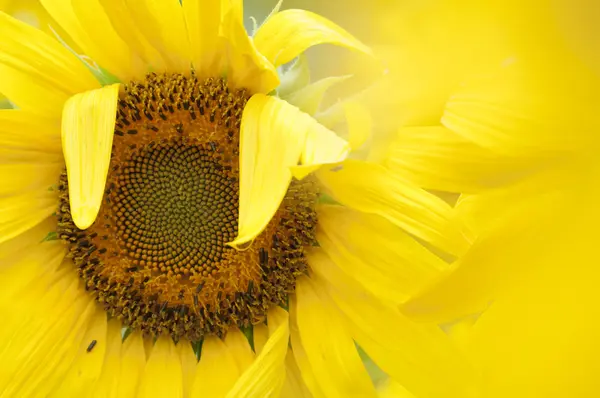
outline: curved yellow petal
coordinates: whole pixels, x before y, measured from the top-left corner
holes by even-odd
[[[277,92],[280,97],[284,99],[293,93],[310,84],[310,70],[306,56],[305,54],[300,54],[296,60],[286,69],[280,74],[281,83],[277,88]]]
[[[307,277],[301,277],[297,280],[296,291],[296,296],[292,297],[291,314],[297,321],[299,341],[305,352],[313,373],[322,391],[329,397],[346,397],[350,396],[375,397],[376,393],[367,372],[360,359],[353,340],[339,316],[330,299],[322,289]],[[304,374],[303,364],[299,363],[300,369]],[[297,348],[292,341],[292,350]]]
[[[188,37],[191,48],[191,60],[197,75],[202,76],[209,75],[214,72],[215,65],[218,49],[220,45],[219,40],[219,30],[221,23],[222,8],[224,7],[223,0],[208,1],[194,0],[189,0],[182,3],[183,11],[187,29]]]
[[[320,206],[318,210],[319,230],[316,236],[320,246],[329,255],[342,272],[353,278],[375,296],[393,302],[397,305],[403,302],[419,289],[439,275],[448,265],[426,249],[401,229],[382,217],[363,213],[340,206]]]
[[[452,254],[461,254],[467,247],[467,243],[460,230],[454,217],[451,207],[441,199],[425,191],[382,166],[376,164],[354,160],[347,160],[339,167],[319,170],[317,176],[329,194],[336,200],[344,205],[366,213],[380,215],[395,224],[405,229],[408,233],[433,244],[445,251]]]
[[[233,7],[230,11],[225,14],[221,28],[221,35],[226,39],[227,43],[226,51],[227,57],[226,73],[228,80],[237,87],[244,87],[249,89],[253,93],[268,93],[275,89],[279,84],[279,79],[275,67],[263,56],[257,50],[252,40],[248,35],[242,22],[239,7]]]
[[[36,114],[40,114],[58,117],[63,104],[70,95],[99,87],[99,83],[81,61],[59,43],[41,31],[0,12],[0,34],[3,38],[0,42],[0,73],[3,77],[0,81],[0,92],[7,97],[21,109],[31,111]]]
[[[99,306],[95,306],[93,315],[89,325],[77,350],[76,356],[71,366],[68,371],[62,378],[61,382],[50,396],[53,398],[58,398],[68,396],[82,396],[93,388],[100,377],[104,363],[108,344],[107,335],[107,316],[104,310]],[[88,352],[89,347],[94,344],[93,348]]]
[[[50,216],[32,228],[0,244],[0,269],[11,266],[21,259],[30,254],[30,248],[36,248],[41,242],[50,244],[50,246],[46,245],[45,247],[41,246],[39,248],[49,253],[58,248],[56,245],[52,245],[51,241],[59,239],[56,233],[57,221],[55,217]]]
[[[166,397],[179,398],[183,398],[183,382],[182,365],[176,348],[170,336],[161,336],[155,343],[143,373],[138,390],[137,397],[142,398],[161,398]]]
[[[109,167],[116,116],[119,88],[119,84],[114,84],[103,88],[75,95],[66,102],[63,110],[62,133],[62,143],[69,185],[69,197],[72,217],[75,224],[81,229],[87,229],[94,221],[100,208]]]
[[[390,378],[383,382],[381,386],[378,386],[378,398],[417,398],[407,390],[399,383],[391,378]]]
[[[284,363],[287,352],[289,337],[289,331],[288,312],[278,307],[270,309],[269,326],[274,329],[264,347],[251,365],[240,377],[227,395],[228,398],[247,397],[278,397],[283,385],[285,377],[285,372]],[[275,319],[280,322],[270,321]],[[281,314],[273,314],[278,311]]]
[[[310,47],[315,45],[327,43],[341,46],[370,55],[371,50],[343,29],[325,18],[308,11],[292,9],[280,12],[272,16],[259,28],[254,37],[254,41],[257,48],[270,62],[277,66],[287,63]]]
[[[348,141],[353,150],[358,150],[367,142],[371,135],[372,125],[371,115],[367,108],[356,101],[344,101],[344,107],[348,128]]]
[[[345,325],[352,337],[378,366],[386,373],[398,381],[417,396],[438,397],[471,397],[477,386],[475,374],[465,358],[437,325],[418,324],[405,317],[392,305],[377,299],[363,290],[354,288],[355,283],[337,269],[322,251],[316,250],[310,255],[311,268],[315,274],[315,284],[328,291],[337,306],[345,316]],[[431,379],[435,374],[435,384]]]
[[[253,332],[254,350],[257,355],[259,355],[264,347],[268,339],[269,335],[269,330],[266,324],[261,323],[253,327]]]
[[[235,358],[229,350],[223,341],[216,337],[204,338],[200,360],[196,369],[196,375],[192,387],[192,396],[225,397],[228,392],[235,384],[241,373]]]
[[[197,362],[197,358],[192,346],[188,340],[182,340],[177,344],[177,348],[180,358],[182,366],[183,378],[183,397],[189,397],[191,393],[191,390],[195,375],[196,371]]]
[[[83,52],[86,56],[90,57],[96,64],[109,71],[124,82],[144,74],[145,70],[142,66],[141,62],[128,46],[115,31],[109,18],[99,0],[40,0],[44,7],[55,21],[60,25]]]
[[[139,331],[133,331],[122,344],[121,353],[121,358],[120,379],[118,389],[119,393],[118,396],[123,398],[135,396],[140,380],[145,368],[146,360],[143,337]]]
[[[34,152],[38,155],[45,153],[60,154],[61,149],[60,136],[60,113],[49,117],[40,116],[27,111],[12,109],[0,109],[0,148],[9,150],[14,149],[21,149]]]
[[[326,396],[322,389],[310,363],[301,341],[296,320],[295,320],[291,314],[290,321],[290,339],[292,350],[290,350],[293,355],[293,361],[299,377],[298,384],[304,386],[308,397],[323,398]],[[284,384],[284,391],[286,391],[286,387]],[[290,379],[289,383],[294,383]],[[288,388],[293,388],[293,386],[288,386]],[[293,391],[297,393],[299,391]]]
[[[234,357],[238,368],[241,372],[245,371],[253,362],[255,356],[245,335],[238,329],[233,329],[228,332],[224,342],[232,356]]]
[[[42,222],[54,212],[56,211],[58,200],[57,192],[50,192],[47,187],[33,191],[23,193],[19,195],[4,197],[0,197],[0,243],[13,238]]]
[[[240,147],[240,195],[238,235],[231,245],[236,246],[250,241],[262,231],[275,213],[285,195],[292,178],[290,168],[299,164],[306,165],[315,165],[342,160],[348,152],[348,144],[333,133],[320,125],[308,115],[279,99],[257,93],[247,103],[242,117]]]
[[[302,378],[302,376],[291,348],[288,347],[287,354],[285,360],[285,381],[281,392],[281,396],[287,398],[311,398],[313,397]]]
[[[191,51],[183,11],[179,0],[125,0],[130,13],[137,26],[147,40],[160,54],[170,72],[189,73],[191,66]]]
[[[122,372],[122,355],[121,350],[123,345],[122,338],[122,324],[120,320],[116,318],[112,318],[107,325],[106,337],[99,339],[90,353],[94,352],[98,345],[102,344],[106,345],[104,360],[102,364],[102,371],[92,390],[92,397],[99,398],[117,398],[119,393],[119,385],[123,382],[121,378]],[[89,391],[89,385],[87,385],[87,391]],[[101,307],[99,311],[104,312]]]
[[[337,76],[327,77],[302,87],[283,98],[291,104],[297,107],[302,111],[311,115],[316,114],[326,92],[332,87],[337,84],[345,81],[351,77],[351,75],[344,76]]]

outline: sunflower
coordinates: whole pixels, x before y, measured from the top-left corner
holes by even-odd
[[[426,397],[470,396],[470,367],[438,326],[414,324],[396,308],[448,265],[428,248],[458,256],[467,246],[449,205],[380,165],[347,157],[351,149],[362,146],[370,117],[355,103],[347,103],[348,142],[310,117],[331,80],[303,84],[298,73],[302,52],[315,44],[330,43],[370,55],[370,49],[330,21],[304,10],[275,11],[249,37],[244,28],[241,1],[156,1],[80,1],[64,2],[41,1],[56,25],[51,36],[0,12],[0,90],[16,107],[0,111],[1,191],[0,246],[1,271],[0,392],[7,397],[145,396],[149,397],[376,396],[376,390],[361,360],[367,356],[389,376],[388,384]]]
[[[479,13],[488,16],[484,21],[498,21],[499,36],[508,40],[501,61],[476,75],[463,76],[461,83],[446,96],[436,122],[417,126],[401,126],[381,156],[382,163],[395,172],[401,170],[414,183],[431,191],[448,192],[459,197],[455,210],[464,223],[471,247],[434,281],[401,306],[404,313],[417,320],[443,324],[462,346],[475,367],[481,383],[480,396],[488,398],[513,397],[598,397],[597,360],[600,345],[597,340],[599,303],[597,289],[600,280],[595,260],[598,235],[599,124],[597,119],[599,78],[592,37],[584,36],[588,40],[576,43],[571,38],[593,27],[581,19],[576,20],[577,31],[565,30],[564,16],[582,15],[571,3],[538,1],[527,5],[516,2],[480,6]]]

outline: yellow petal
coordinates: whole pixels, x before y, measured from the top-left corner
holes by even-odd
[[[233,7],[230,11],[225,14],[221,28],[221,33],[227,42],[226,52],[228,61],[226,67],[227,79],[237,87],[243,87],[247,88],[254,93],[268,93],[275,89],[279,84],[279,79],[275,67],[256,50],[254,43],[245,30],[238,8]]]
[[[167,68],[164,60],[160,53],[150,44],[135,21],[131,11],[123,0],[100,0],[102,6],[112,22],[113,28],[134,53],[138,55],[146,66],[147,70],[151,70],[159,72],[166,72]]]
[[[126,339],[122,344],[121,353],[121,363],[119,389],[119,397],[130,397],[135,396],[142,373],[143,374],[146,362],[144,347],[143,338],[140,332],[134,330]]]
[[[269,324],[274,330],[264,348],[252,364],[240,377],[227,395],[228,398],[247,397],[278,397],[283,385],[285,377],[284,361],[286,356],[288,346],[289,334],[289,325],[287,312],[277,306],[269,311]],[[275,319],[280,322],[272,322]]]
[[[191,66],[191,53],[185,21],[181,5],[178,0],[165,0],[161,1],[149,0],[125,0],[133,19],[140,30],[148,41],[161,55],[166,64],[167,68],[170,72],[189,73]]]
[[[393,379],[389,378],[380,386],[378,386],[378,397],[381,398],[417,398],[407,390],[399,383]]]
[[[94,386],[99,378],[103,368],[107,346],[107,316],[105,311],[99,306],[95,306],[95,310],[89,325],[77,350],[77,354],[69,370],[63,377],[60,384],[53,392],[51,396],[58,398],[68,396],[82,396]],[[96,341],[94,346],[88,353],[88,349],[93,342]]]
[[[228,392],[234,385],[241,373],[239,369],[235,358],[222,340],[216,337],[209,337],[204,339],[200,360],[196,370],[196,374],[192,388],[192,396],[225,397]]]
[[[181,362],[175,346],[170,336],[162,336],[156,341],[143,373],[138,391],[137,396],[141,398],[162,398],[164,397],[183,398],[183,379]]]
[[[104,191],[110,160],[117,107],[119,84],[115,84],[110,86],[76,95],[70,98],[64,106],[62,128],[62,143],[67,171],[71,212],[74,223],[81,229],[86,229],[93,223],[99,211]]]
[[[242,117],[240,147],[240,197],[238,235],[231,244],[234,246],[249,242],[263,230],[277,210],[292,179],[291,167],[299,164],[308,165],[320,164],[342,160],[348,152],[347,143],[319,124],[309,116],[283,101],[276,98],[256,93],[247,103]]]
[[[251,365],[254,360],[254,354],[245,335],[238,329],[233,329],[228,332],[224,341],[229,351],[235,359],[239,370],[244,371]]]
[[[298,90],[291,93],[286,97],[284,99],[291,104],[297,107],[302,111],[311,115],[313,115],[317,112],[325,94],[334,85],[345,81],[351,77],[351,75],[347,75],[345,76],[341,76],[327,77],[302,87]]]
[[[388,148],[386,164],[393,171],[404,174],[410,180],[427,189],[454,192],[475,192],[501,185],[506,185],[526,175],[525,160],[500,156],[486,149],[466,140],[457,134],[442,126],[431,127],[406,127],[399,129],[396,138]]]
[[[47,187],[35,191],[27,192],[16,196],[0,197],[0,243],[13,238],[33,227],[41,222],[51,215],[56,209],[58,201],[58,197],[56,192],[50,192]]]
[[[397,225],[403,228],[409,233],[427,242],[432,243],[448,253],[458,254],[466,250],[467,244],[454,220],[451,207],[441,199],[421,189],[381,166],[376,164],[352,160],[346,160],[341,167],[329,169],[322,168],[317,175],[329,194],[341,204],[363,212],[382,216]]]
[[[183,396],[186,397],[190,396],[192,385],[195,375],[196,371],[197,359],[196,355],[191,345],[188,340],[183,340],[178,343],[177,348],[181,361],[182,365],[183,379]]]
[[[40,0],[44,7],[55,21],[60,25],[83,52],[87,56],[92,58],[95,63],[106,69],[123,81],[127,81],[133,78],[138,77],[145,72],[140,61],[116,32],[99,0]]]
[[[366,214],[340,206],[322,206],[318,207],[319,230],[317,237],[320,246],[329,255],[342,272],[351,277],[374,295],[383,299],[399,304],[406,300],[414,292],[440,274],[447,266],[444,262],[426,249],[398,227],[380,216]]]
[[[269,331],[268,326],[263,323],[256,325],[253,328],[254,350],[257,355],[260,354],[266,343],[268,339],[269,335]]]
[[[31,111],[37,114],[42,114],[57,117],[65,100],[75,93],[99,87],[99,83],[81,61],[55,40],[44,33],[22,22],[15,20],[4,13],[0,12],[0,36],[4,38],[0,43],[0,73],[3,77],[0,82],[0,92],[6,96],[21,109]]]
[[[122,360],[121,348],[122,346],[122,322],[116,318],[112,318],[107,325],[106,337],[98,340],[96,345],[90,353],[94,352],[95,349],[98,348],[98,344],[102,344],[106,345],[104,360],[102,364],[102,371],[92,390],[93,392],[92,396],[98,398],[113,398],[118,397],[122,371],[121,372]],[[87,385],[85,390],[89,391],[89,385]],[[105,312],[101,307],[100,312]],[[106,323],[106,314],[104,314],[105,321]]]
[[[277,92],[280,97],[285,99],[291,94],[310,84],[310,70],[306,56],[304,54],[300,54],[296,60],[281,74],[281,80],[280,84],[277,88]]]
[[[291,314],[290,321],[290,339],[293,356],[293,360],[296,366],[299,377],[299,385],[302,385],[306,388],[308,397],[322,398],[326,396],[319,384],[318,380],[302,344],[298,330],[298,326],[296,321]],[[291,390],[295,393],[298,391]],[[284,393],[286,390],[284,385],[284,387]]]
[[[0,260],[1,268],[12,266],[17,261],[31,252],[30,248],[37,248],[38,245],[45,240],[49,245],[38,247],[47,252],[51,252],[59,247],[52,244],[49,240],[53,238],[59,238],[51,233],[56,231],[57,221],[55,217],[50,216],[35,226],[11,239],[0,244]]]
[[[262,54],[272,63],[277,66],[287,63],[311,46],[327,43],[345,47],[353,50],[362,52],[370,55],[371,51],[368,47],[361,43],[346,31],[327,19],[308,11],[300,10],[285,10],[274,15],[260,27],[254,38],[255,45]]]
[[[344,104],[344,109],[348,126],[348,141],[353,150],[357,150],[363,146],[367,141],[371,134],[372,124],[371,115],[367,109],[357,101],[346,101]]]
[[[299,340],[305,352],[312,370],[321,390],[329,397],[338,397],[359,396],[363,397],[376,396],[375,390],[358,354],[355,344],[330,300],[322,290],[309,279],[301,276],[297,281],[296,294],[291,304],[292,316],[296,318]],[[300,369],[304,374],[303,364],[299,363]],[[292,340],[292,350],[297,348]]]
[[[448,336],[441,331],[437,325],[419,324],[413,322],[401,314],[396,308],[377,299],[373,296],[359,289],[353,289],[354,282],[340,272],[336,272],[336,268],[322,251],[315,251],[310,256],[311,268],[315,272],[316,281],[323,289],[327,289],[333,300],[345,316],[346,325],[352,337],[378,366],[386,373],[398,381],[417,396],[438,397],[470,397],[476,381],[475,376],[467,361],[453,345]],[[430,380],[435,375],[435,384]]]
[[[3,333],[0,345],[0,356],[2,360],[2,368],[0,372],[0,394],[7,396],[29,396],[37,394],[47,397],[54,387],[59,384],[79,351],[95,305],[91,298],[79,285],[78,277],[73,273],[66,273],[61,277],[47,290],[42,288],[34,293],[32,289],[20,296],[19,300],[13,300],[8,307],[2,302],[3,324]],[[44,285],[42,279],[36,287],[40,288]]]
[[[221,24],[222,0],[208,1],[190,0],[182,3],[183,11],[187,28],[188,36],[191,48],[191,56],[192,63],[196,72],[199,76],[210,75],[213,70],[219,44],[219,28]]]
[[[7,155],[11,149],[34,152],[37,156],[45,153],[60,154],[61,150],[60,137],[60,114],[56,114],[51,117],[44,117],[33,114],[31,112],[11,109],[0,110],[0,147]]]
[[[291,348],[288,347],[287,354],[285,360],[285,381],[282,388],[281,397],[286,398],[313,398],[308,388],[302,378],[302,376]]]

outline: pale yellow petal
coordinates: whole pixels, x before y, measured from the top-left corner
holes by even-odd
[[[243,87],[247,88],[254,93],[262,93],[267,94],[276,88],[279,84],[279,79],[275,67],[256,50],[254,43],[247,33],[240,16],[240,11],[235,7],[225,14],[221,28],[221,33],[228,43],[225,49],[227,56],[226,72],[228,80],[237,87]]]
[[[280,73],[280,77],[281,81],[279,86],[277,88],[277,92],[280,97],[285,99],[286,98],[293,93],[310,84],[310,70],[306,56],[307,55],[302,54],[282,73]]]
[[[343,82],[350,78],[350,75],[340,76],[327,77],[302,87],[282,99],[297,107],[302,111],[311,115],[316,114],[327,91],[335,85]]]
[[[88,392],[95,385],[101,374],[105,359],[105,355],[108,343],[107,336],[107,313],[98,305],[94,307],[94,312],[89,325],[77,350],[76,356],[71,366],[68,371],[62,378],[60,383],[57,388],[52,391],[51,398],[57,398],[71,396],[81,396]],[[93,343],[92,349],[88,351]]]
[[[50,192],[47,187],[33,191],[24,193],[19,195],[4,197],[0,197],[0,243],[6,241],[15,237],[40,223],[56,211],[58,202],[57,192]]]
[[[75,224],[81,229],[86,229],[93,223],[99,211],[104,191],[110,161],[118,100],[119,84],[115,84],[110,86],[76,95],[70,98],[65,105],[63,112],[62,131],[62,143],[69,184],[69,195],[72,218]]]
[[[395,172],[402,174],[415,183],[427,189],[452,192],[475,192],[511,183],[519,178],[526,176],[528,171],[526,159],[511,158],[498,155],[486,148],[481,147],[442,126],[430,126],[426,127],[406,127],[399,129],[396,137],[387,148],[385,165]]]
[[[425,191],[382,166],[376,164],[354,160],[347,160],[338,168],[323,168],[316,174],[326,190],[335,200],[344,205],[366,213],[379,215],[403,228],[409,233],[425,241],[433,244],[445,251],[452,254],[459,254],[467,248],[467,242],[461,233],[453,214],[451,207],[441,199]]]
[[[223,0],[208,1],[194,0],[189,0],[182,3],[183,11],[187,28],[188,37],[191,48],[191,59],[194,69],[199,76],[209,75],[214,72],[216,57],[218,56],[217,51],[220,47],[219,36],[219,29],[221,22],[221,14],[223,6]]]
[[[179,398],[183,398],[183,382],[182,365],[176,348],[170,336],[161,336],[155,343],[150,356],[147,362],[142,376],[137,394],[138,398],[161,398],[166,397]]]
[[[55,40],[39,30],[12,18],[0,11],[0,36],[4,39],[0,40],[0,73],[3,77],[0,81],[0,92],[6,96],[21,109],[31,111],[35,113],[59,117],[62,106],[69,96],[79,92],[99,87],[99,83],[81,61]]]
[[[122,324],[120,320],[116,318],[112,318],[107,325],[106,337],[98,338],[96,344],[90,353],[94,352],[96,348],[102,348],[98,346],[103,344],[106,346],[104,358],[102,365],[102,370],[92,390],[91,396],[95,398],[114,398],[119,397],[119,385],[122,381],[121,377],[122,355],[121,350],[123,345],[122,340]],[[89,391],[90,387],[88,383],[86,390]],[[98,308],[101,312],[105,312],[102,308]],[[106,320],[106,313],[104,317]]]
[[[344,101],[344,107],[348,128],[348,141],[353,150],[358,150],[365,144],[370,137],[372,132],[372,122],[371,115],[367,108],[356,101]]]
[[[339,272],[328,257],[322,251],[314,251],[309,260],[317,283],[328,291],[337,306],[345,316],[345,326],[353,338],[382,370],[418,396],[437,397],[471,397],[477,382],[475,374],[466,359],[437,325],[418,324],[405,317],[393,306],[378,299],[364,291],[353,288],[354,282],[345,275]]]
[[[303,379],[295,358],[291,348],[288,347],[285,363],[286,368],[285,373],[285,381],[281,393],[281,398],[312,398],[312,395]]]
[[[67,33],[76,45],[83,51],[83,55],[90,57],[96,64],[109,71],[120,79],[126,81],[139,76],[145,72],[139,59],[116,32],[113,27],[109,18],[99,0],[40,0],[44,7],[52,17]]]
[[[167,67],[170,72],[189,73],[191,66],[191,53],[185,21],[182,8],[179,0],[165,0],[161,1],[151,0],[125,0],[133,19],[150,44],[160,53]]]
[[[340,206],[325,205],[318,208],[319,230],[317,237],[320,246],[332,259],[342,272],[353,278],[373,295],[397,304],[404,302],[413,293],[438,276],[448,267],[444,262],[426,249],[401,229],[382,217],[363,213]]]
[[[309,116],[283,101],[273,97],[257,94],[249,100],[244,110],[241,126],[240,161],[240,197],[238,235],[231,245],[239,245],[250,241],[263,230],[277,210],[287,190],[292,178],[290,167],[300,164],[307,165],[320,164],[342,160],[349,150],[347,143],[319,124]]]
[[[269,326],[274,329],[263,349],[252,364],[240,377],[227,395],[228,398],[246,397],[250,398],[255,397],[275,397],[279,396],[285,377],[284,361],[286,356],[289,338],[289,331],[288,312],[278,307],[275,307],[269,311]]]
[[[144,348],[143,337],[139,331],[133,331],[122,344],[121,353],[121,363],[119,389],[118,397],[126,398],[135,396],[137,391],[139,382],[144,371],[146,360]]]
[[[254,354],[246,337],[239,329],[233,329],[228,332],[224,341],[229,351],[236,361],[238,369],[242,372],[246,370],[251,365],[254,360]]]
[[[228,392],[233,386],[241,374],[237,364],[236,360],[223,341],[216,337],[209,337],[204,339],[202,347],[201,357],[196,370],[196,374],[192,388],[192,396],[225,397]]]
[[[89,295],[81,288],[76,273],[63,273],[61,277],[56,276],[53,284],[48,287],[47,282],[52,282],[52,273],[29,285],[26,294],[21,294],[10,302],[0,302],[0,309],[3,314],[3,329],[0,341],[0,356],[2,363],[0,374],[0,394],[7,396],[30,396],[35,393],[47,397],[54,387],[59,384],[80,350],[95,304]],[[34,287],[39,289],[34,292]]]
[[[299,339],[295,342],[301,344],[312,368],[310,372],[314,375],[321,390],[329,397],[339,397],[358,396],[365,397],[376,396],[376,392],[357,352],[355,344],[330,299],[323,290],[307,277],[301,277],[297,280],[296,291],[296,296],[292,297],[291,312],[297,323]],[[298,362],[300,369],[305,374],[304,364]],[[292,339],[292,349],[296,351],[296,345]]]
[[[276,66],[284,64],[290,61],[310,47],[315,45],[327,43],[345,47],[353,50],[362,52],[371,55],[371,50],[343,29],[325,18],[311,12],[302,10],[285,10],[274,15],[261,26],[254,37],[255,44],[259,51],[272,63]]]

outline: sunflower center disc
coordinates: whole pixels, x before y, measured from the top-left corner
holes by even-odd
[[[314,243],[316,188],[310,178],[292,183],[278,211],[264,231],[246,251],[236,251],[225,244],[237,236],[239,169],[239,131],[242,112],[248,97],[244,90],[231,91],[223,79],[200,80],[180,75],[158,76],[151,73],[144,81],[127,84],[120,98],[111,161],[103,203],[96,221],[84,232],[74,225],[70,213],[66,172],[60,179],[59,236],[68,243],[69,252],[87,288],[111,315],[122,319],[125,324],[152,336],[168,333],[175,339],[186,338],[194,342],[208,335],[223,336],[231,326],[245,327],[263,321],[269,306],[285,304],[298,276],[306,271],[305,250]]]

